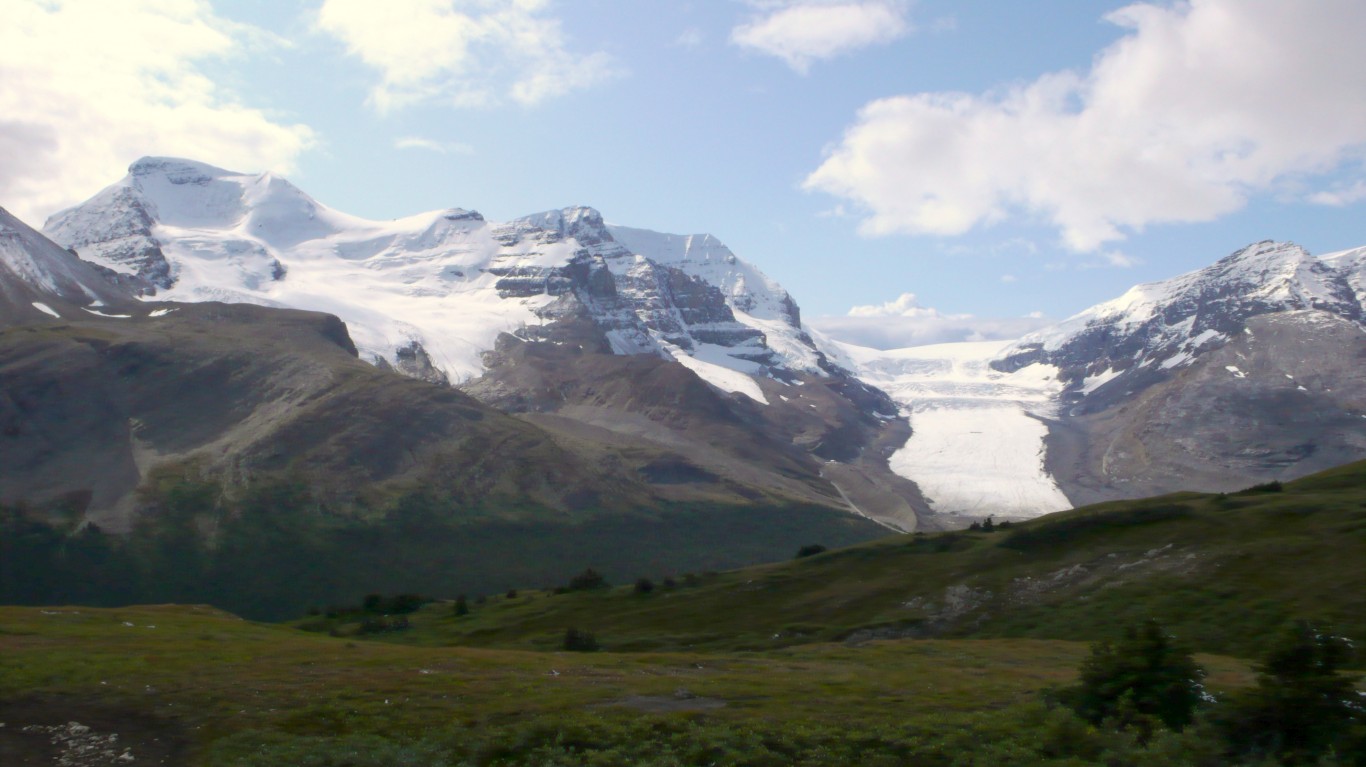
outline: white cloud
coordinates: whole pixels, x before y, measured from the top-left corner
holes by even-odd
[[[270,168],[288,173],[296,157],[316,141],[308,126],[282,123],[277,117],[241,104],[205,75],[198,66],[201,61],[235,55],[276,41],[268,34],[217,17],[199,0],[127,0],[117,3],[94,0],[6,0],[0,38],[0,203],[30,224],[41,225],[44,216],[83,199],[122,175],[130,161],[147,154],[198,157],[226,167]]]
[[[1025,317],[1003,318],[978,317],[970,314],[947,314],[915,304],[914,297],[904,297],[879,307],[854,307],[847,316],[822,316],[806,321],[816,330],[836,340],[877,349],[891,349],[951,342],[1015,339],[1051,324],[1050,320],[1037,312]],[[869,308],[875,310],[867,313],[855,313]]]
[[[1014,283],[1018,281],[1018,279],[1015,275],[1009,274],[1004,274],[998,279],[1003,283]]]
[[[1336,187],[1332,189],[1320,191],[1309,196],[1309,201],[1316,204],[1334,207],[1343,207],[1366,199],[1366,181],[1358,181],[1353,184]]]
[[[940,316],[937,310],[930,308],[922,307],[919,303],[916,295],[908,292],[902,294],[892,301],[877,305],[863,305],[851,307],[847,315],[853,317],[916,316]],[[964,318],[969,315],[959,315]]]
[[[1141,264],[1142,260],[1119,251],[1104,251],[1101,256],[1108,265],[1118,268],[1131,268]]]
[[[856,201],[864,210],[861,232],[872,236],[896,233],[955,235],[1011,216],[1026,215],[1050,221],[1071,248],[1089,252],[1153,223],[1208,221],[1241,208],[1250,196],[1292,181],[1303,182],[1366,156],[1366,48],[1359,40],[1366,23],[1366,5],[1356,0],[1289,3],[1278,0],[1193,0],[1168,6],[1137,2],[1106,17],[1131,31],[1099,54],[1088,73],[1058,72],[990,94],[924,93],[871,101],[803,186]]]
[[[342,41],[350,53],[378,72],[381,80],[371,89],[370,104],[382,112],[423,101],[439,101],[458,106],[486,106],[508,100],[530,106],[557,95],[591,86],[620,73],[610,57],[603,53],[579,54],[569,51],[559,20],[546,14],[546,0],[516,0],[499,3],[485,0],[457,5],[451,0],[407,0],[401,3],[377,3],[370,0],[325,0],[317,13],[316,27]]]
[[[400,150],[409,149],[418,149],[443,154],[474,154],[474,149],[471,145],[460,142],[444,142],[426,138],[409,136],[396,139],[393,147]]]
[[[1013,339],[1051,323],[1040,312],[1018,318],[985,318],[967,314],[949,314],[930,307],[921,306],[914,293],[904,293],[894,300],[880,304],[851,307],[846,316],[822,316],[808,322],[817,330],[837,340],[878,349],[886,349],[961,341]]]
[[[855,2],[832,2],[820,0],[791,0],[778,3],[764,3],[765,13],[732,30],[731,41],[737,45],[783,59],[794,70],[805,74],[814,61],[831,58],[872,45],[888,43],[910,32],[911,27],[906,18],[905,4],[896,0],[862,0]]]
[[[682,32],[675,41],[676,46],[692,49],[700,47],[704,43],[704,38],[701,30],[695,27],[689,27]]]

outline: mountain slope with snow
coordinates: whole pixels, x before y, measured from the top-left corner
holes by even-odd
[[[110,282],[108,274],[57,246],[0,207],[0,327],[36,320],[74,318],[89,314],[120,315],[133,310],[137,303],[131,293]]]
[[[1014,342],[961,343],[883,351],[841,345],[839,362],[891,395],[911,421],[912,437],[890,460],[891,469],[917,483],[937,512],[1030,516],[1078,504],[1187,489],[1231,490],[1274,479],[1287,479],[1366,456],[1366,247],[1315,257],[1293,244],[1260,241],[1203,269],[1165,281],[1136,286],[1122,295]]]
[[[1366,269],[1366,247],[1316,258],[1295,244],[1263,241],[1242,248],[1206,268],[1163,281],[1135,286],[1117,299],[1098,304],[1054,326],[1026,335],[1002,353],[992,367],[1008,371],[1039,362],[1059,367],[1069,402],[1082,400],[1102,388],[1133,390],[1158,380],[1172,370],[1190,364],[1199,355],[1222,346],[1243,329],[1247,318],[1281,311],[1320,310],[1359,324],[1366,318],[1366,294],[1361,286]]]
[[[131,165],[128,176],[81,205],[54,215],[44,229],[49,236],[95,263],[118,272],[161,300],[245,302],[330,312],[346,321],[364,357],[425,377],[460,382],[479,376],[485,369],[482,358],[503,332],[535,337],[538,328],[584,305],[616,354],[651,353],[682,362],[714,386],[764,401],[752,378],[786,378],[799,371],[820,374],[828,364],[801,327],[795,303],[778,287],[706,234],[685,238],[605,225],[599,213],[587,207],[550,211],[498,224],[461,209],[428,212],[390,222],[367,221],[329,209],[278,176],[235,173],[193,161],[145,157]],[[705,242],[705,247],[674,246],[679,240]]]

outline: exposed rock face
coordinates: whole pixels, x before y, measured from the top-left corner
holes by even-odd
[[[1037,361],[1057,367],[1062,389],[1060,418],[1052,424],[1048,455],[1049,468],[1074,504],[1183,489],[1230,490],[1273,479],[1289,479],[1366,456],[1366,290],[1366,247],[1317,258],[1290,243],[1258,242],[1203,269],[1168,281],[1137,286],[1120,298],[1088,310],[1055,327],[1026,336],[992,362],[997,369],[1012,370]]]
[[[28,322],[80,317],[92,313],[144,313],[148,310],[138,303],[130,292],[109,281],[107,272],[78,258],[50,241],[0,207],[0,327]]]
[[[670,235],[606,225],[598,211],[583,206],[545,212],[502,223],[488,223],[476,212],[455,208],[391,222],[367,222],[326,208],[279,177],[238,173],[175,158],[144,158],[130,166],[129,175],[83,204],[52,216],[45,230],[54,240],[113,272],[139,292],[169,300],[222,300],[328,311],[346,320],[364,356],[428,377],[438,371],[454,384],[483,374],[482,356],[504,331],[535,339],[545,323],[581,313],[565,303],[576,302],[603,332],[611,349],[618,354],[652,353],[668,359],[693,358],[693,371],[722,388],[745,377],[789,379],[797,373],[839,373],[801,326],[797,304],[781,288],[708,235]],[[431,370],[410,358],[418,346],[427,353]]]
[[[1246,247],[1201,270],[1166,281],[1136,286],[1119,298],[1087,310],[1055,326],[1027,335],[1000,356],[992,367],[1008,372],[1039,361],[1059,368],[1060,379],[1066,382],[1065,399],[1080,401],[1102,387],[1135,389],[1164,378],[1167,371],[1186,365],[1203,352],[1220,347],[1243,329],[1248,318],[1283,311],[1317,309],[1360,324],[1366,311],[1366,295],[1362,291],[1362,275],[1366,268],[1366,247],[1318,259],[1295,244],[1264,241]]]
[[[1366,456],[1366,330],[1346,318],[1321,310],[1297,310],[1248,317],[1241,332],[1141,389],[1102,388],[1085,399],[1087,406],[1054,424],[1048,464],[1074,504],[1182,490],[1232,491],[1269,480],[1294,478]]]

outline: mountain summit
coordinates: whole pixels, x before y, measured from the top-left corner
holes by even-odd
[[[49,237],[94,263],[120,273],[141,292],[164,300],[245,302],[333,312],[346,321],[364,357],[432,380],[466,381],[485,372],[483,356],[503,333],[536,338],[542,326],[571,315],[591,318],[612,351],[620,354],[651,353],[683,363],[711,384],[765,402],[754,377],[784,379],[800,372],[823,374],[833,368],[802,327],[795,303],[780,286],[737,258],[711,235],[670,235],[606,225],[599,211],[582,206],[544,212],[501,223],[486,222],[480,214],[460,209],[434,211],[388,222],[369,221],[333,211],[274,174],[242,174],[187,160],[148,157],[131,164],[128,175],[83,204],[52,216],[44,230]]]

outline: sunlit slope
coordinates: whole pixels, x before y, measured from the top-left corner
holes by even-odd
[[[703,648],[759,649],[816,641],[912,637],[1010,636],[1091,639],[1113,635],[1126,623],[1152,616],[1200,649],[1255,657],[1285,619],[1308,618],[1359,640],[1366,634],[1366,462],[1358,462],[1285,485],[1281,491],[1255,490],[1226,495],[1183,494],[1091,506],[989,531],[907,535],[774,565],[675,580],[674,588],[664,588],[658,573],[648,573],[656,588],[644,595],[627,586],[608,591],[494,598],[462,619],[434,607],[416,617],[414,630],[396,641],[551,647],[568,625],[593,630],[608,649]]]

